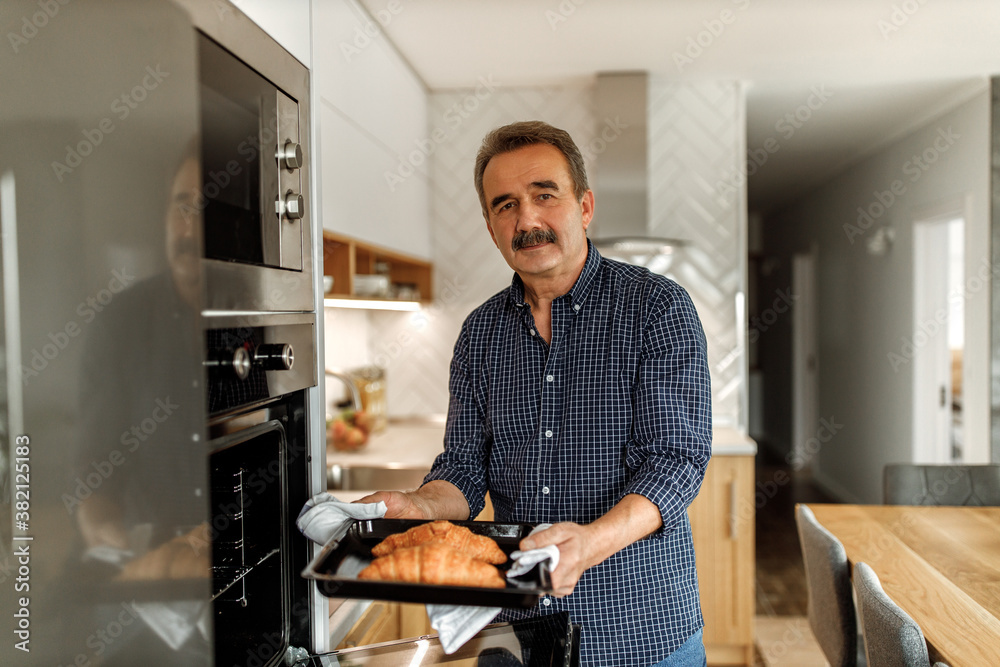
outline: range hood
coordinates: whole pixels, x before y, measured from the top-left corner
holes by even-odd
[[[595,139],[591,145],[592,154],[596,154],[596,169],[593,187],[597,204],[595,219],[591,228],[591,239],[603,256],[647,267],[659,273],[667,271],[676,252],[688,242],[682,240],[657,237],[650,235],[649,198],[650,179],[648,160],[648,72],[615,72],[598,74],[595,95],[595,110],[599,125]]]

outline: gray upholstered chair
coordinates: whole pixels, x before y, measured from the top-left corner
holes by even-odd
[[[902,505],[1000,506],[1000,465],[993,464],[981,465],[945,465],[889,464],[883,470],[883,495],[885,504]]]
[[[865,664],[861,638],[858,633],[849,569],[845,550],[839,540],[821,525],[807,506],[799,504],[796,508],[796,520],[806,573],[808,596],[808,621],[818,643],[832,667],[852,667]]]
[[[865,649],[869,667],[929,667],[930,663],[926,641],[918,624],[885,593],[875,572],[866,563],[860,562],[854,565],[853,583],[857,598],[858,612],[865,637]],[[934,667],[947,667],[942,663],[935,663]]]

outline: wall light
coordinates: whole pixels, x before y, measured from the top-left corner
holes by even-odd
[[[875,256],[884,256],[892,247],[895,235],[894,228],[883,226],[874,231],[867,240],[866,247],[868,254]]]
[[[376,299],[358,299],[324,298],[324,307],[378,310],[409,311],[412,312],[421,310],[421,303],[417,301],[382,300]]]

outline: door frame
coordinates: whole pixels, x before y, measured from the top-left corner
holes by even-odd
[[[951,408],[952,396],[951,363],[947,332],[947,321],[940,324],[938,314],[941,309],[947,309],[949,300],[947,224],[958,217],[963,220],[963,244],[967,234],[969,214],[966,197],[958,197],[945,200],[917,210],[911,216],[913,240],[913,315],[910,336],[913,357],[912,394],[912,462],[928,464],[946,464],[958,462],[952,459],[951,436]]]

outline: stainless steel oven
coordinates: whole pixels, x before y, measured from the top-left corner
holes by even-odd
[[[209,532],[212,546],[212,608],[215,665],[245,664],[252,655],[260,665],[285,664],[286,656],[304,657],[312,652],[310,590],[299,574],[308,561],[309,545],[294,525],[294,518],[310,491],[310,469],[315,463],[309,450],[308,391],[317,385],[314,319],[313,314],[273,314],[251,318],[241,315],[206,318],[205,338],[208,398],[208,441],[210,504]]]
[[[312,547],[293,524],[299,510],[312,494],[323,488],[325,445],[312,441],[323,420],[317,385],[318,344],[310,194],[309,71],[233,6],[220,13],[214,3],[180,0],[190,13],[197,31],[201,182],[203,311],[204,353],[211,560],[213,665],[285,665],[327,647],[327,605],[299,574],[310,560]]]

